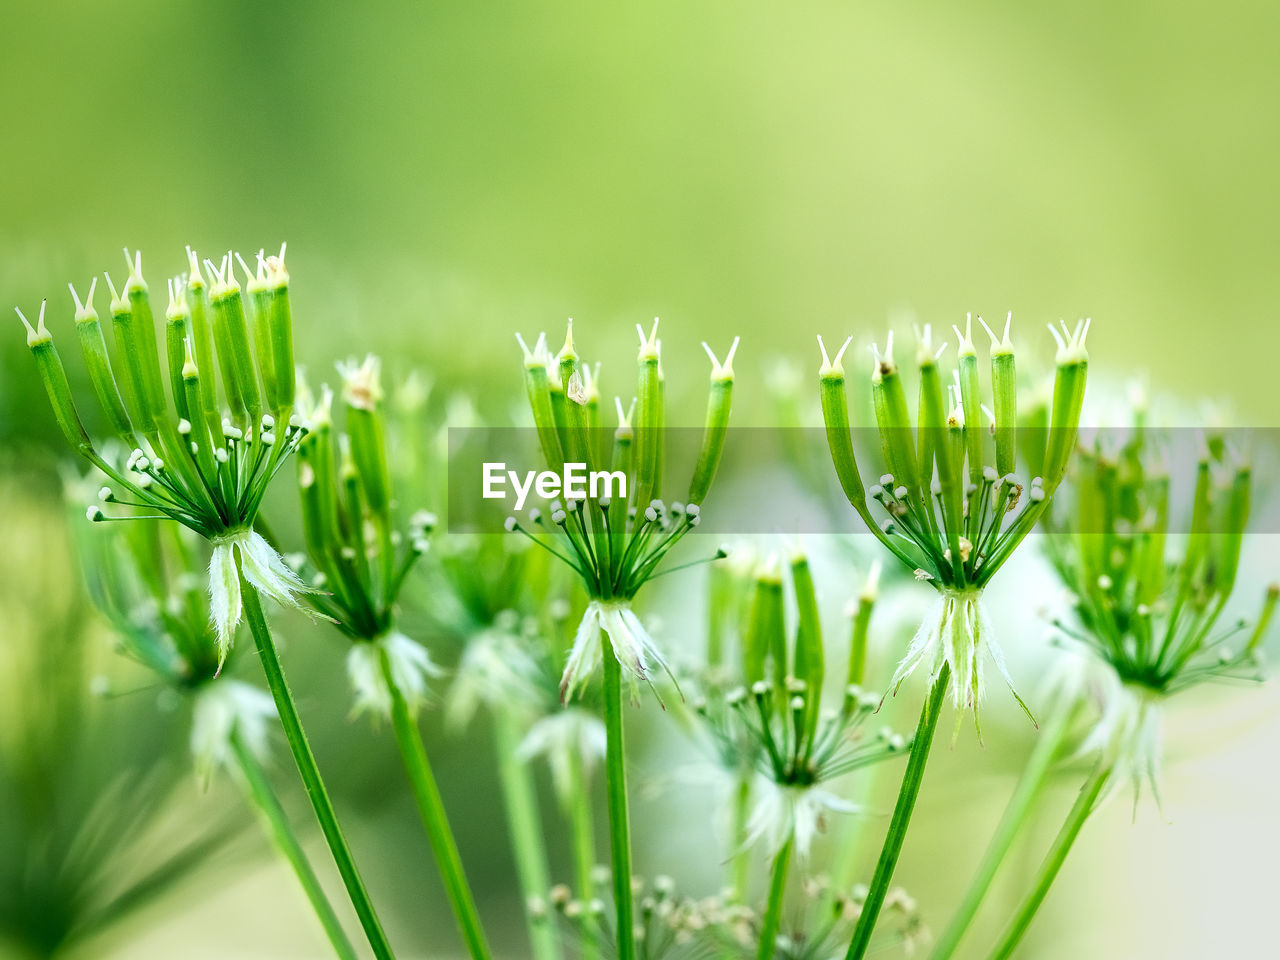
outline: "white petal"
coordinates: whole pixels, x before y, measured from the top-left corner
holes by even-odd
[[[444,673],[431,659],[425,647],[401,633],[392,631],[374,640],[355,642],[348,655],[347,667],[355,698],[353,713],[358,714],[368,712],[389,718],[392,708],[392,696],[383,667],[383,658],[385,654],[392,681],[406,702],[411,713],[415,714],[428,699],[428,680]]]
[[[230,741],[233,733],[238,732],[244,745],[256,756],[265,757],[267,740],[267,720],[276,714],[274,702],[267,693],[246,683],[230,679],[223,679],[207,684],[197,692],[194,701],[190,745],[198,777],[206,784],[214,768],[226,766],[231,758]]]
[[[219,648],[219,667],[225,661],[233,639],[235,630],[241,619],[241,604],[240,585],[232,543],[228,541],[221,541],[214,544],[209,566],[210,618],[215,629]]]
[[[560,684],[561,701],[566,702],[574,697],[581,688],[602,657],[601,629],[601,618],[602,608],[599,601],[592,601],[588,605],[576,632],[574,642]]]

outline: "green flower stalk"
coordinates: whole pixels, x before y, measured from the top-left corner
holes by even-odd
[[[332,391],[322,385],[318,400],[304,387],[300,395],[312,429],[299,448],[298,463],[299,488],[311,582],[332,592],[310,596],[310,602],[353,642],[346,665],[356,698],[355,710],[389,719],[461,935],[473,960],[487,960],[490,951],[417,722],[418,713],[428,696],[429,681],[442,673],[423,646],[397,629],[397,604],[409,573],[427,549],[436,517],[422,510],[409,518],[405,532],[397,530],[381,378],[381,360],[371,354],[362,362],[340,363],[345,432],[335,435],[332,420]]]
[[[911,755],[862,918],[846,955],[853,960],[865,955],[909,825],[944,698],[948,691],[957,710],[971,710],[980,734],[979,709],[985,693],[984,660],[988,654],[1012,691],[1013,685],[981,599],[986,585],[1040,519],[1063,478],[1077,434],[1087,372],[1087,319],[1072,330],[1052,331],[1059,348],[1050,426],[1045,438],[1018,438],[1016,371],[1008,321],[1000,338],[978,318],[991,337],[991,403],[983,393],[970,323],[958,336],[958,364],[946,389],[938,365],[946,346],[935,348],[928,325],[918,335],[917,363],[919,379],[916,419],[912,421],[899,367],[894,359],[892,331],[883,353],[873,344],[872,400],[886,474],[868,488],[862,481],[850,426],[842,361],[850,337],[832,360],[821,340],[820,397],[833,463],[846,498],[885,547],[939,593],[934,608],[923,621],[890,683],[893,691],[923,663],[930,669],[930,689],[913,739]],[[1043,471],[1027,483],[1014,472],[1019,441],[1043,459]],[[868,496],[887,514],[878,523],[868,507]]]
[[[209,569],[210,616],[223,662],[242,616],[248,620],[281,723],[318,820],[374,952],[382,960],[393,956],[347,845],[294,703],[260,600],[261,595],[302,610],[301,597],[311,591],[254,527],[269,484],[306,435],[306,424],[293,416],[294,370],[276,367],[275,357],[292,356],[288,278],[282,246],[279,257],[259,254],[256,273],[245,269],[253,289],[247,313],[229,252],[218,265],[204,261],[213,282],[207,287],[190,250],[191,273],[170,283],[165,332],[170,379],[166,395],[153,313],[139,255],[126,255],[130,271],[122,292],[109,279],[115,357],[108,359],[92,299],[77,302],[77,328],[92,382],[114,430],[132,450],[122,470],[102,454],[81,423],[62,362],[44,322],[45,304],[34,328],[18,310],[27,331],[27,341],[61,431],[73,448],[110,479],[101,500],[130,508],[127,516],[110,519],[98,505],[87,508],[90,521],[172,519],[206,539],[212,547]],[[215,371],[195,358],[211,344],[216,350],[225,403],[221,407],[209,385]],[[249,325],[267,330],[257,338],[258,354],[250,347]]]
[[[567,701],[581,689],[598,662],[603,662],[604,710],[607,740],[606,771],[619,960],[632,960],[636,955],[631,889],[630,825],[626,787],[622,694],[624,678],[650,682],[651,662],[667,670],[666,662],[632,609],[632,601],[673,547],[700,522],[701,498],[709,491],[718,467],[730,411],[736,339],[722,365],[713,355],[712,384],[702,448],[689,488],[689,503],[661,500],[665,446],[665,388],[656,321],[648,337],[639,326],[638,382],[634,424],[617,400],[619,420],[606,464],[614,479],[622,478],[625,496],[589,491],[586,497],[569,496],[550,505],[549,525],[537,511],[531,515],[532,530],[510,516],[507,529],[520,532],[561,559],[577,573],[589,597],[561,682],[561,699]],[[517,336],[524,355],[525,385],[544,458],[553,470],[580,463],[588,476],[606,461],[599,430],[593,430],[593,394],[598,391],[597,376],[578,358],[570,326],[563,349],[553,360],[541,335],[532,350]],[[610,639],[611,655],[604,655],[603,637]]]
[[[192,703],[190,746],[197,774],[206,785],[215,769],[225,769],[234,774],[282,856],[288,861],[339,958],[356,960],[357,956],[266,774],[268,724],[276,718],[275,704],[266,692],[239,680],[219,675],[221,660],[217,638],[210,624],[207,595],[188,571],[192,566],[196,547],[187,531],[175,524],[127,525],[111,536],[93,527],[78,533],[90,598],[114,629],[120,652],[154,672],[165,689],[174,691]]]

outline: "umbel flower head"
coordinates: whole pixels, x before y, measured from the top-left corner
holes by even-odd
[[[825,657],[815,589],[807,557],[797,548],[790,558],[790,576],[796,603],[794,634],[787,637],[783,582],[776,557],[769,558],[758,570],[741,648],[741,679],[732,685],[712,684],[694,706],[711,733],[726,765],[749,766],[767,784],[747,823],[747,844],[763,841],[774,854],[794,836],[798,858],[806,860],[827,811],[850,813],[858,809],[824,787],[832,781],[859,768],[906,752],[906,739],[885,728],[873,733],[866,728],[881,699],[860,688],[869,616],[875,596],[875,573],[861,595],[865,616],[856,616],[851,645],[850,671],[837,707],[823,708]]]
[[[1261,680],[1260,646],[1280,595],[1277,585],[1269,586],[1252,629],[1243,618],[1223,623],[1223,614],[1236,588],[1251,496],[1251,468],[1218,437],[1209,437],[1199,453],[1189,511],[1180,513],[1170,505],[1170,478],[1164,457],[1139,418],[1123,443],[1105,450],[1101,439],[1076,457],[1071,500],[1060,503],[1051,518],[1050,556],[1056,571],[1072,594],[1071,617],[1055,619],[1055,627],[1087,652],[1086,668],[1073,687],[1079,692],[1089,690],[1100,703],[1101,716],[1080,751],[1100,754],[1103,762],[1132,780],[1136,798],[1144,781],[1158,798],[1163,705],[1171,694],[1214,679]],[[1186,536],[1170,536],[1171,522],[1190,516]]]
[[[947,380],[938,368],[946,345],[935,346],[928,324],[917,334],[918,402],[913,423],[891,333],[883,352],[875,345],[870,389],[886,473],[866,488],[857,464],[846,398],[843,356],[850,340],[831,359],[821,341],[820,395],[828,442],[839,481],[849,501],[881,543],[920,579],[932,583],[940,597],[922,624],[892,680],[894,689],[923,662],[936,678],[946,670],[954,703],[977,714],[984,692],[984,661],[988,653],[1012,690],[1012,684],[980,597],[984,588],[1040,519],[1060,483],[1075,443],[1087,374],[1087,319],[1072,330],[1050,328],[1058,344],[1050,425],[1033,436],[1019,436],[1017,380],[1009,322],[999,338],[978,318],[990,336],[991,393],[984,394],[970,322],[958,333],[958,364]],[[1017,450],[1033,450],[1041,472],[1029,479],[1017,473]],[[883,509],[884,519],[876,520],[868,504],[868,496]]]
[[[89,378],[104,418],[117,439],[132,451],[123,467],[111,462],[88,434],[77,411],[62,362],[45,323],[45,303],[34,328],[18,310],[27,331],[27,339],[60,429],[72,447],[110,479],[101,499],[146,511],[110,519],[96,504],[87,510],[90,520],[169,518],[195,531],[214,545],[209,571],[210,610],[223,660],[241,616],[240,577],[280,603],[298,606],[297,595],[307,589],[252,526],[269,483],[306,432],[302,423],[292,417],[295,389],[289,283],[282,246],[279,256],[258,255],[256,272],[238,258],[248,282],[244,293],[236,280],[230,252],[217,265],[204,261],[213,281],[207,288],[196,255],[188,249],[190,272],[169,282],[169,305],[164,319],[164,363],[157,342],[156,324],[139,254],[126,256],[130,272],[121,292],[109,280],[113,354],[109,353],[94,302],[95,279],[83,301],[72,287],[77,334]],[[215,352],[221,376],[221,397],[214,368]]]
[[[600,427],[598,373],[580,359],[573,343],[571,322],[562,351],[552,359],[541,334],[532,350],[517,336],[524,354],[525,384],[542,452],[550,470],[561,473],[566,463],[582,464],[587,474],[608,472],[625,479],[626,498],[588,490],[588,496],[554,501],[546,518],[535,508],[527,525],[510,516],[507,530],[520,532],[559,557],[577,573],[590,597],[562,678],[561,697],[566,700],[576,694],[600,662],[606,636],[613,654],[631,677],[650,683],[654,664],[666,670],[666,662],[632,609],[632,600],[677,543],[700,522],[701,504],[717,474],[728,426],[734,377],[732,362],[739,341],[735,339],[722,364],[704,343],[712,362],[711,383],[701,450],[684,501],[661,499],[666,438],[665,387],[656,322],[648,335],[637,325],[640,338],[637,395],[628,413],[617,398],[618,425],[611,435]]]
[[[318,591],[307,597],[312,606],[355,642],[348,656],[348,671],[356,696],[356,711],[390,715],[393,684],[415,711],[427,697],[429,679],[440,674],[424,647],[396,629],[396,606],[407,577],[427,548],[436,517],[425,511],[415,512],[399,530],[390,468],[380,360],[371,354],[361,362],[339,363],[345,433],[336,433],[333,426],[333,392],[325,385],[315,397],[304,383],[300,393],[300,406],[311,429],[299,445],[298,476],[307,560],[302,568]]]
[[[113,629],[118,651],[155,674],[166,689],[176,691],[191,701],[193,713],[190,746],[198,777],[206,783],[213,770],[229,762],[233,736],[260,758],[266,755],[268,721],[276,715],[273,701],[264,691],[232,678],[218,676],[222,658],[209,614],[209,598],[203,584],[191,573],[199,539],[177,523],[161,522],[152,524],[84,525],[75,528],[89,596]],[[84,485],[79,481],[68,485],[69,489]]]

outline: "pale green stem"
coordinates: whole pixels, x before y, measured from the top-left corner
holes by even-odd
[[[734,793],[731,844],[731,887],[733,903],[745,904],[750,894],[749,883],[751,860],[750,852],[746,845],[751,789],[750,774],[740,774]]]
[[[953,954],[981,906],[1000,866],[1026,823],[1056,758],[1058,750],[1070,726],[1074,708],[1055,710],[1049,723],[1041,734],[971,883],[947,928],[940,937],[931,955],[931,960],[948,960]]]
[[[245,745],[238,733],[232,733],[231,746],[251,802],[256,806],[271,837],[280,852],[290,865],[340,960],[360,960],[307,858],[282,806],[257,758]]]
[[[545,898],[550,887],[549,871],[538,807],[537,795],[531,769],[516,756],[521,737],[515,718],[499,706],[493,713],[497,759],[514,860],[524,899],[526,925],[534,960],[558,960],[561,954],[556,927],[546,918],[536,918],[528,907],[533,898]]]
[[[1006,960],[1015,950],[1046,897],[1082,827],[1097,805],[1098,800],[1110,778],[1113,768],[1100,762],[1083,786],[1056,839],[1040,868],[1030,891],[1007,930],[989,956],[990,960]]]
[[[576,880],[580,899],[588,903],[594,896],[594,886],[593,873],[596,861],[596,853],[591,788],[581,756],[576,750],[570,754],[570,792],[568,813],[571,823],[573,856]],[[579,951],[579,960],[594,960],[599,954],[598,945],[593,935],[585,935],[590,920],[584,917],[583,924],[584,934]]]
[[[354,861],[306,735],[265,618],[257,590],[241,575],[241,593],[245,616],[253,636],[266,679],[274,700],[284,733],[318,822],[371,947],[378,960],[394,960],[394,955]]]
[[[621,665],[607,648],[603,658],[604,710],[607,736],[606,771],[612,872],[617,919],[618,960],[636,960],[631,879],[631,856],[629,814],[626,779]]]
[[[912,742],[910,754],[888,830],[874,874],[846,956],[846,960],[860,960],[867,953],[878,917],[888,893],[922,783],[927,762],[950,677],[950,666],[944,661],[927,695]]]
[[[490,952],[455,841],[417,723],[402,692],[395,683],[387,655],[384,650],[381,655],[383,675],[391,697],[391,717],[394,733],[408,779],[461,935],[473,960],[489,960]]]
[[[775,952],[785,894],[791,852],[794,841],[794,834],[789,834],[787,839],[775,857],[772,868],[770,887],[765,911],[762,919],[756,960],[771,960]]]

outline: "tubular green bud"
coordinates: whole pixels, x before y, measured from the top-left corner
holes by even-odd
[[[149,436],[154,436],[156,428],[153,415],[144,393],[145,379],[136,343],[137,339],[134,332],[135,320],[128,302],[119,296],[108,274],[104,274],[111,296],[110,310],[112,317],[113,339],[116,351],[116,373],[120,393],[131,420],[140,432]]]
[[[1074,331],[1068,331],[1064,323],[1062,335],[1051,326],[1051,330],[1058,344],[1057,365],[1043,474],[1044,486],[1047,494],[1052,494],[1061,481],[1075,445],[1086,383],[1088,359],[1085,343],[1089,327],[1089,319],[1078,323]]]
[[[545,459],[552,470],[562,470],[564,461],[551,402],[550,385],[547,367],[545,334],[540,334],[532,351],[518,332],[516,337],[524,356],[524,377],[532,414]]]
[[[1246,653],[1253,654],[1257,649],[1265,635],[1280,598],[1280,584],[1273,583],[1268,586],[1265,594],[1263,606],[1247,645]]]
[[[296,394],[296,376],[292,335],[292,320],[289,290],[289,275],[285,266],[286,247],[282,244],[279,257],[266,257],[265,263],[270,291],[270,298],[268,311],[269,341],[274,370],[276,397],[279,411],[284,414],[293,406]]]
[[[380,360],[370,354],[359,367],[353,362],[338,365],[343,379],[343,397],[346,404],[346,421],[352,462],[370,510],[385,524],[390,519],[390,478],[386,452],[385,424],[381,407]]]
[[[1167,476],[1159,476],[1152,480],[1150,497],[1154,511],[1154,518],[1149,529],[1142,530],[1137,564],[1135,602],[1149,606],[1163,593],[1166,576],[1165,554],[1169,521],[1169,480]]]
[[[865,492],[856,461],[848,412],[844,372],[841,361],[853,338],[849,336],[832,361],[829,357],[820,335],[818,340],[822,357],[822,365],[819,372],[820,399],[828,445],[839,482],[850,503],[856,506],[865,505]]]
[[[1007,317],[1002,339],[998,338],[980,317],[979,321],[990,336],[992,342],[990,351],[994,410],[996,465],[997,474],[1004,476],[1016,471],[1017,380],[1013,347],[1010,339],[1011,313]]]
[[[958,374],[961,404],[964,412],[965,424],[965,440],[968,463],[968,478],[970,483],[981,483],[985,461],[981,411],[982,399],[979,379],[977,355],[972,338],[972,314],[967,317],[965,330],[962,334],[958,327],[953,327],[959,337],[958,352]]]
[[[145,401],[154,421],[163,422],[169,417],[161,373],[154,315],[150,303],[148,290],[141,274],[141,252],[137,250],[130,264],[130,273],[126,281],[124,292],[133,319],[132,328],[139,360],[140,378],[138,382],[140,398]],[[126,249],[126,261],[130,257]]]
[[[660,362],[660,346],[657,337],[658,321],[656,317],[650,335],[646,338],[642,328],[637,325],[641,343],[638,358],[638,412],[636,422],[637,505],[641,508],[660,495],[660,477],[663,413]]]
[[[186,419],[189,430],[184,439],[195,446],[194,456],[201,474],[207,479],[215,477],[218,473],[214,457],[213,436],[207,416],[197,416]],[[187,340],[183,345],[184,361],[180,372],[181,380],[181,390],[188,411],[198,411],[202,402],[202,377],[193,354],[191,341]]]
[[[187,357],[187,341],[190,330],[190,314],[185,302],[185,292],[181,283],[176,287],[171,279],[169,285],[170,302],[166,312],[166,352],[172,392],[178,416],[189,421],[194,418],[184,389],[183,372]]]
[[[734,376],[732,364],[740,339],[735,337],[723,363],[720,363],[707,343],[702,344],[712,363],[711,382],[702,445],[688,493],[688,503],[701,504],[714,480],[722,454],[729,422]]]
[[[878,346],[872,345],[875,358],[872,376],[872,393],[882,447],[886,463],[897,484],[905,486],[918,496],[920,488],[920,480],[917,470],[915,446],[904,388],[898,368],[893,358],[893,332],[890,330],[884,354],[880,354]]]
[[[85,302],[81,301],[72,285],[68,285],[76,307],[75,319],[78,339],[92,386],[113,432],[130,446],[134,445],[133,430],[112,373],[105,342],[98,315],[92,304],[97,283],[95,277],[91,282]]]
[[[1244,532],[1250,510],[1251,490],[1251,469],[1242,465],[1235,473],[1231,486],[1225,495],[1225,508],[1222,522],[1223,532],[1217,536],[1216,553],[1216,577],[1213,586],[1221,598],[1226,598],[1233,590],[1238,572]]]
[[[865,682],[867,643],[870,619],[878,593],[878,586],[881,569],[880,560],[875,560],[872,565],[857,601],[852,618],[850,653],[846,684],[860,686]]]
[[[782,583],[777,569],[776,558],[770,558],[757,574],[754,593],[749,615],[744,645],[744,675],[749,685],[765,680],[765,661],[771,655],[774,663],[774,680],[777,685],[784,684],[786,669],[786,643]]]
[[[269,323],[269,306],[271,295],[261,254],[259,254],[259,269],[255,275],[237,253],[236,257],[246,275],[245,295],[248,305],[247,316],[252,332],[256,355],[258,372],[267,409],[274,411],[281,410],[277,398],[273,345]]]
[[[791,569],[798,613],[796,631],[793,675],[807,683],[811,692],[806,711],[806,734],[811,741],[817,726],[819,714],[819,702],[825,674],[824,653],[816,592],[807,558],[802,552],[796,551],[791,558]]]
[[[256,429],[260,419],[262,406],[255,374],[247,325],[240,288],[234,277],[229,256],[223,258],[221,270],[208,260],[204,262],[215,279],[210,291],[210,304],[212,309],[214,338],[229,406],[235,419],[251,422]]]
[[[19,309],[14,307],[27,332],[27,344],[32,353],[59,427],[69,444],[78,452],[87,455],[93,452],[92,443],[76,411],[64,367],[44,322],[45,303],[43,300],[37,324],[34,329]]]
[[[206,285],[201,274],[197,254],[187,246],[189,265],[186,299],[191,318],[191,337],[195,362],[200,371],[201,405],[211,430],[216,430],[220,423],[214,360],[213,336],[207,313]]]

